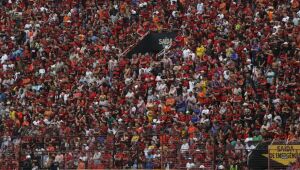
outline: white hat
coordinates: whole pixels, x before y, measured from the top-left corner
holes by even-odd
[[[135,10],[131,10],[132,15],[133,14],[136,14],[136,11]]]
[[[289,21],[289,17],[287,17],[289,16],[285,17],[281,20],[284,22],[288,22]]]
[[[205,166],[204,165],[200,165],[199,169],[200,168],[205,168]]]
[[[226,168],[222,165],[220,165],[219,164],[218,169],[224,169]]]
[[[136,112],[136,107],[132,107],[131,111],[134,112]]]

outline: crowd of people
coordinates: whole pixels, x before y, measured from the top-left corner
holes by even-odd
[[[220,169],[246,167],[247,155],[259,142],[271,139],[293,141],[299,140],[300,126],[299,84],[300,48],[300,5],[298,0],[124,0],[55,0],[51,1],[39,0],[1,0],[0,7],[0,101],[1,167],[21,166],[33,169],[46,168],[172,168],[203,169],[214,166]],[[161,55],[150,53],[127,56],[126,51],[141,39],[149,31],[171,31],[176,29],[177,35],[170,48]]]

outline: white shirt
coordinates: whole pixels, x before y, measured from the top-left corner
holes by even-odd
[[[62,154],[58,154],[60,155],[56,155],[55,158],[55,162],[61,163],[61,161],[62,163],[64,158]]]
[[[3,64],[2,67],[3,67],[3,71],[7,71],[8,65],[7,64]]]
[[[188,151],[189,147],[189,144],[187,143],[183,144],[181,146],[181,152],[185,152]]]
[[[45,74],[45,69],[41,68],[43,69],[39,69],[39,73],[41,74]]]
[[[96,152],[93,157],[94,160],[97,160],[101,158],[101,152]]]
[[[206,115],[209,114],[209,109],[203,109],[201,113]]]
[[[66,102],[68,100],[69,94],[64,94],[63,97],[64,101]]]
[[[186,58],[190,55],[191,51],[190,49],[186,49],[184,50],[183,51],[183,57]]]
[[[230,76],[229,71],[227,71],[227,70],[223,72],[224,79],[228,80]]]
[[[289,17],[287,16],[283,18],[282,21],[284,22],[288,22],[289,21]]]
[[[87,162],[87,156],[85,155],[81,156],[80,155],[79,159],[85,162],[86,160]]]
[[[195,86],[195,82],[193,81],[189,81],[189,90],[192,91],[193,91],[193,90]]]
[[[173,4],[177,2],[177,0],[170,0],[170,3]]]
[[[49,125],[51,122],[47,119],[45,119],[43,120],[46,125]]]
[[[177,11],[173,11],[172,14],[173,17],[176,17],[177,15]]]
[[[40,121],[38,119],[37,121],[33,121],[33,123],[35,126],[39,125]]]
[[[274,117],[274,121],[275,121],[281,124],[282,120],[280,116],[278,115]]]
[[[204,4],[202,3],[198,3],[197,6],[197,12],[198,14],[202,14],[204,11]]]
[[[24,29],[28,29],[32,27],[32,25],[30,24],[26,24],[24,28]]]
[[[125,97],[128,98],[133,98],[134,97],[134,93],[132,92],[128,92]]]
[[[193,163],[187,162],[186,167],[188,170],[195,167],[195,164],[192,162]]]
[[[9,55],[5,54],[1,57],[1,64],[3,64],[7,59],[8,61],[8,56]]]
[[[293,17],[293,21],[292,19],[294,25],[297,26],[299,25],[300,18],[296,18],[298,17],[294,18]]]

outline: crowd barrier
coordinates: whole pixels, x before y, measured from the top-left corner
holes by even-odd
[[[238,149],[221,145],[217,145],[208,140],[205,143],[176,135],[164,135],[155,134],[153,135],[142,135],[136,141],[134,137],[123,140],[118,135],[74,136],[39,136],[1,137],[0,164],[0,170],[26,169],[29,165],[36,166],[40,169],[47,169],[54,165],[63,169],[122,169],[126,168],[143,169],[186,169],[188,164],[193,164],[194,169],[198,169],[201,167],[207,169],[214,169],[221,164],[227,168],[234,167],[240,169],[247,169],[249,166],[249,156],[254,151],[264,153],[259,157],[255,157],[256,164],[264,164],[268,161],[266,168],[271,168],[275,169],[282,168],[281,164],[277,164],[273,162],[272,154],[289,152],[284,150],[272,149],[267,150],[258,148],[252,149],[246,148]],[[292,154],[299,154],[300,150],[298,149],[299,143],[288,142],[289,146],[294,146]],[[269,143],[273,146],[282,145],[286,146],[287,142],[277,142]],[[185,142],[190,143],[188,148],[182,147]],[[294,167],[300,165],[297,163],[290,164]],[[271,157],[268,156],[268,150],[271,155]]]
[[[247,167],[247,154],[250,152],[245,149],[231,149],[219,148],[219,146],[205,144],[200,142],[190,141],[190,149],[183,149],[182,145],[186,140],[176,136],[176,140],[173,142],[162,140],[162,136],[157,138],[158,142],[151,144],[152,138],[160,135],[152,135],[144,136],[144,142],[128,140],[127,142],[121,141],[111,134],[107,136],[66,136],[62,137],[44,136],[24,136],[21,138],[14,138],[7,147],[3,149],[0,165],[1,169],[21,169],[27,166],[29,163],[37,166],[41,169],[49,168],[55,161],[61,169],[75,169],[79,168],[90,169],[117,169],[128,168],[151,169],[186,169],[187,162],[193,162],[197,168],[202,167],[206,169],[212,169],[221,162],[229,166],[232,164],[242,167]],[[65,146],[64,141],[68,141],[69,146]],[[144,146],[146,142],[147,147]],[[144,148],[148,148],[146,151]]]

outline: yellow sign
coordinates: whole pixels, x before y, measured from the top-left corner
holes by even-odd
[[[265,156],[270,158],[270,159],[279,163],[287,166],[296,161],[297,157],[300,157],[300,145],[270,145],[268,146],[269,154],[267,155],[263,155]]]

